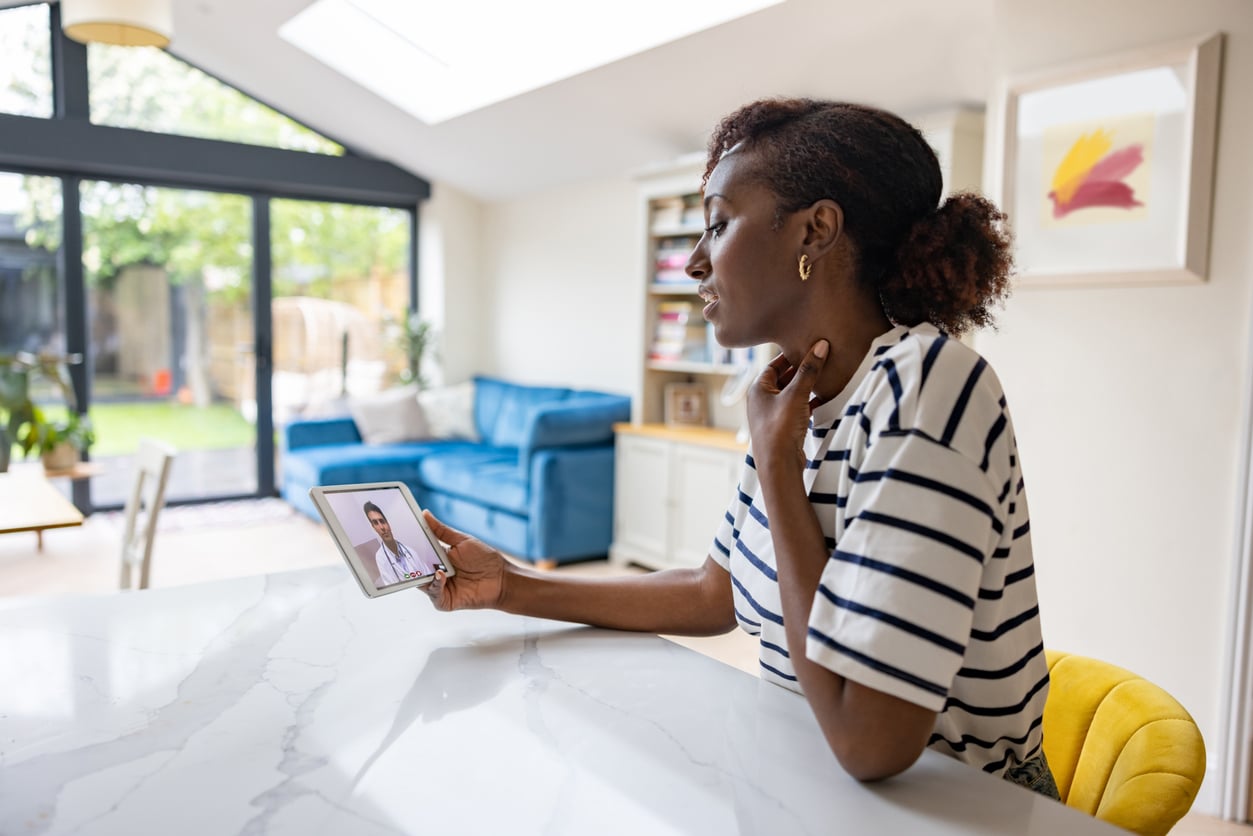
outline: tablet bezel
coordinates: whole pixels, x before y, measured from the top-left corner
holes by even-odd
[[[387,489],[398,489],[445,570],[447,576],[455,576],[455,570],[448,558],[445,547],[429,528],[422,514],[422,510],[406,483],[398,481],[379,482],[316,486],[310,489],[309,495],[322,518],[343,558],[350,568],[363,594],[372,599],[407,589],[425,586],[434,580],[434,573],[425,575],[380,589],[375,587],[370,570],[364,565],[349,536],[339,520],[338,515],[328,499],[328,495]]]

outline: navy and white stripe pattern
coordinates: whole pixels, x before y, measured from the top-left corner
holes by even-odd
[[[877,339],[841,396],[815,409],[804,447],[808,462],[804,479],[831,551],[810,615],[806,656],[850,680],[939,712],[930,746],[997,775],[1034,755],[1041,745],[1041,719],[1049,685],[1037,603],[1028,513],[1012,426],[999,381],[981,356],[927,324],[896,328]],[[769,523],[750,450],[737,493],[716,536],[712,554],[731,574],[736,615],[743,629],[760,637],[762,677],[798,690],[786,643]]]

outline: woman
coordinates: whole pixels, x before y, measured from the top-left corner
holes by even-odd
[[[991,322],[990,309],[1007,294],[1011,244],[1000,213],[980,196],[958,194],[938,208],[943,184],[935,155],[918,131],[893,115],[864,106],[811,100],[764,100],[743,107],[720,123],[710,142],[704,189],[706,228],[686,267],[707,303],[704,312],[724,347],[777,343],[783,351],[758,378],[747,398],[751,443],[741,481],[703,567],[620,579],[566,578],[517,568],[488,547],[427,517],[435,534],[449,544],[458,576],[440,576],[427,590],[438,609],[486,607],[625,630],[698,635],[722,633],[737,624],[760,638],[762,677],[804,694],[840,764],[857,779],[874,781],[906,770],[926,745],[1045,794],[1058,795],[1041,748],[1041,720],[1048,684],[1037,606],[1027,509],[1013,431],[1000,383],[982,358],[951,337]]]

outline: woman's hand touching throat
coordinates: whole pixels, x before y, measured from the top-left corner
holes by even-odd
[[[825,339],[814,344],[798,366],[791,366],[782,353],[772,360],[749,390],[747,398],[747,412],[754,457],[760,478],[766,473],[802,472],[805,466],[803,447],[813,407],[810,396],[825,365],[830,346]]]

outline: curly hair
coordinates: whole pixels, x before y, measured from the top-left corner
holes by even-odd
[[[777,198],[776,225],[781,226],[785,214],[801,210],[824,198],[834,200],[843,209],[845,230],[855,246],[859,280],[877,293],[888,318],[906,326],[928,320],[951,335],[994,324],[991,309],[1008,297],[1013,263],[1011,237],[1003,214],[987,199],[972,193],[955,194],[939,207],[943,181],[935,152],[916,128],[891,113],[864,105],[809,99],[763,99],[738,109],[722,120],[709,140],[705,183],[720,159],[737,144],[753,151],[748,177],[768,187]]]

